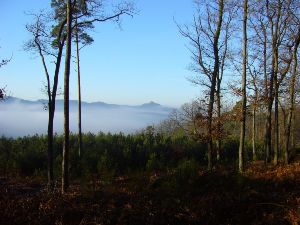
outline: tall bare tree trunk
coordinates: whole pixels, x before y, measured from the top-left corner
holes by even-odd
[[[66,192],[69,186],[69,84],[71,56],[72,23],[72,11],[71,0],[67,0],[67,37],[66,50],[65,63],[64,84],[64,143],[63,150],[62,171],[62,193]]]
[[[212,129],[213,113],[214,101],[216,86],[217,79],[219,71],[219,40],[223,18],[224,8],[224,2],[223,0],[219,0],[219,7],[218,20],[216,32],[215,31],[214,38],[213,48],[214,54],[214,68],[211,83],[209,100],[208,111],[208,121],[207,125],[208,135],[209,140],[208,141],[208,170],[212,170],[212,160],[213,144],[212,133],[213,135]]]
[[[265,149],[265,163],[267,163],[268,162],[270,157],[271,139],[271,114],[269,108],[270,108],[269,101],[268,75],[267,74],[267,33],[266,28],[262,23],[264,39],[263,48],[263,56],[264,60],[263,62],[264,74],[265,92],[264,94],[267,101],[267,114],[265,120],[266,121],[265,126],[264,149]],[[270,88],[274,87],[270,85]]]
[[[52,190],[54,178],[53,173],[53,117],[54,113],[52,105],[52,101],[53,101],[51,94],[50,80],[50,76],[47,68],[45,60],[40,43],[37,40],[36,43],[38,47],[39,53],[41,57],[46,76],[47,84],[48,104],[48,127],[47,132],[48,140],[47,159],[47,166],[48,190]]]
[[[254,162],[257,158],[256,151],[256,106],[254,106],[253,109],[252,125],[252,153],[254,154],[252,154]]]
[[[275,85],[274,96],[274,139],[274,155],[273,164],[276,165],[278,164],[279,143],[279,114],[278,110],[279,98],[278,100],[279,95],[278,91],[279,91],[278,79],[277,78],[277,73],[275,73],[274,80]]]
[[[291,148],[294,149],[295,149],[295,114],[294,112],[292,118],[291,123]],[[295,104],[294,106],[294,110],[295,112]]]
[[[217,157],[217,161],[221,160],[220,159],[221,143],[221,120],[220,122],[221,116],[221,86],[221,82],[220,73],[217,79],[217,90],[216,94],[217,100],[217,136],[216,145]]]
[[[54,120],[56,104],[56,99],[58,84],[58,79],[59,75],[62,56],[64,43],[66,38],[62,38],[64,39],[60,42],[58,49],[59,48],[56,64],[54,76],[53,86],[51,96],[52,94],[51,101],[50,103],[49,101],[49,112],[48,133],[48,185],[50,189],[53,189],[54,185],[53,164],[53,158],[54,146],[53,148],[54,137],[53,132],[54,134]],[[59,38],[60,39],[61,38],[62,30],[62,29],[64,25],[62,23],[60,31]]]
[[[274,134],[275,138],[274,147],[274,157],[273,161],[274,165],[277,165],[278,163],[279,142],[279,124],[278,101],[279,93],[278,95],[279,90],[278,75],[278,67],[279,61],[278,63],[279,55],[278,43],[279,35],[279,24],[281,16],[281,9],[282,5],[281,0],[278,0],[277,11],[278,9],[277,14],[275,28],[275,32],[272,36],[272,51],[274,60],[274,64],[271,66],[275,69],[273,69],[274,83],[275,90],[274,91],[274,101],[275,99],[274,106]]]
[[[287,123],[285,144],[284,153],[284,160],[287,165],[289,162],[289,150],[291,135],[291,129],[294,115],[295,99],[295,86],[297,74],[298,60],[298,49],[300,42],[300,27],[299,27],[297,36],[296,37],[293,54],[293,58],[294,62],[292,76],[291,78],[289,90],[290,94],[290,104],[289,108],[288,115]]]
[[[76,60],[77,66],[78,84],[78,145],[79,143],[78,153],[79,159],[81,159],[82,149],[82,130],[81,121],[82,123],[81,116],[81,87],[80,70],[80,66],[79,49],[78,31],[77,22],[77,18],[76,21]]]
[[[241,126],[240,135],[239,156],[239,172],[243,172],[244,170],[244,157],[245,137],[246,117],[246,108],[247,98],[246,93],[247,69],[247,26],[248,6],[248,0],[244,0],[244,5],[243,26],[243,64],[242,85],[242,113]]]
[[[47,82],[48,107],[48,124],[47,135],[48,141],[47,139],[48,144],[47,153],[47,177],[48,181],[47,185],[49,190],[52,190],[54,186],[53,163],[53,126],[54,122],[55,104],[57,89],[58,83],[58,79],[60,67],[62,55],[62,52],[64,44],[64,38],[61,42],[61,36],[64,23],[62,23],[60,29],[58,37],[59,43],[58,52],[55,69],[53,86],[52,90],[52,94],[51,91],[50,76],[48,70],[40,43],[38,40],[38,36],[35,37],[35,42],[38,48],[39,54],[41,58],[45,73]]]
[[[272,144],[272,137],[271,133],[272,125],[272,109],[273,101],[270,96],[270,94],[267,95],[269,95],[268,97],[267,112],[266,119],[265,136],[265,163],[267,164],[270,160],[270,156]],[[269,92],[273,92],[273,85],[270,84],[270,88]],[[270,80],[273,84],[273,79],[271,79]]]
[[[47,156],[48,169],[47,173],[48,179],[48,187],[51,191],[53,188],[54,184],[53,165],[53,126],[54,112],[51,105],[51,100],[48,104],[48,111],[49,109],[48,116],[48,129],[47,133],[48,139],[48,158]]]
[[[222,142],[222,133],[221,112],[221,85],[223,77],[225,65],[225,61],[227,56],[228,49],[229,31],[229,25],[231,21],[231,20],[227,22],[226,26],[225,35],[224,46],[224,50],[223,54],[221,58],[221,63],[220,68],[217,79],[217,87],[216,91],[217,103],[217,138],[216,143],[217,157],[217,161],[221,160],[220,159],[220,155]]]
[[[280,16],[281,4],[280,0],[278,0],[278,6],[277,4],[278,9],[276,17],[275,26],[274,23],[273,18],[269,13],[269,3],[267,0],[267,14],[271,25],[272,41],[272,61],[270,77],[269,82],[268,105],[267,109],[266,132],[265,139],[266,157],[265,161],[267,164],[270,160],[270,156],[272,149],[272,112],[274,97],[274,86],[275,86],[275,92],[276,92],[277,86],[278,62],[278,33]],[[277,144],[278,139],[276,137],[278,133],[278,126],[276,126],[276,120],[275,122],[275,147],[277,150],[275,150],[274,158],[275,160],[276,151],[278,150],[278,142]],[[277,102],[277,110],[278,108],[278,100]],[[274,84],[274,81],[276,81],[275,85]]]

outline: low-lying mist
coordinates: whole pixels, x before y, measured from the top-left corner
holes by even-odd
[[[106,132],[116,133],[120,132],[127,133],[132,133],[149,125],[155,124],[167,118],[172,109],[160,105],[155,103],[149,103],[138,106],[132,106],[112,105],[100,102],[96,103],[89,103],[83,102],[82,107],[82,128],[83,132],[93,132],[91,133]],[[0,135],[13,137],[47,133],[48,117],[48,111],[44,108],[45,102],[44,100],[34,101],[28,101],[10,97],[5,101],[0,102]],[[54,132],[61,134],[63,133],[63,103],[60,99],[57,103],[54,122]],[[76,133],[78,130],[78,124],[77,101],[70,101],[70,131]]]

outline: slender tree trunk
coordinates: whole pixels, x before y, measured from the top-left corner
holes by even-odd
[[[278,103],[278,93],[279,89],[278,85],[277,74],[275,74],[274,81],[275,85],[274,102],[274,138],[275,136],[274,145],[274,157],[273,162],[275,166],[278,164],[278,160],[279,146],[279,120]]]
[[[221,92],[220,88],[221,84],[221,80],[220,77],[218,77],[217,82],[217,91],[216,95],[217,99],[217,138],[216,145],[217,157],[217,161],[221,160],[220,159],[221,143],[221,110]]]
[[[224,1],[223,0],[219,0],[219,7],[218,22],[216,31],[214,35],[213,52],[214,50],[214,68],[211,83],[209,100],[208,111],[208,121],[207,125],[208,135],[208,170],[212,171],[212,159],[213,145],[213,141],[212,136],[213,132],[212,128],[213,114],[214,101],[216,86],[217,79],[219,71],[219,40],[223,18],[224,5]]]
[[[48,122],[48,159],[47,157],[48,165],[48,173],[47,171],[48,179],[48,187],[51,191],[53,189],[54,185],[53,165],[53,117],[54,113],[51,104],[53,102],[49,102],[48,105],[48,117],[49,115]]]
[[[267,164],[270,160],[270,156],[272,145],[272,135],[271,131],[272,127],[272,112],[273,100],[272,96],[273,88],[273,84],[271,84],[271,82],[273,83],[273,80],[271,76],[270,82],[270,87],[268,99],[267,113],[266,117],[265,140],[265,163]]]
[[[271,110],[268,110],[271,108],[272,110],[272,104],[270,107],[269,94],[269,90],[268,86],[269,86],[267,71],[267,36],[266,29],[263,25],[264,43],[263,55],[264,61],[264,73],[265,93],[265,97],[267,101],[267,112],[265,120],[266,121],[265,126],[264,148],[265,150],[265,163],[267,163],[268,162],[270,157],[271,139],[271,119],[272,121],[271,114]],[[272,87],[270,83],[270,88],[274,87],[273,86]]]
[[[50,77],[41,46],[39,40],[38,42],[38,37],[35,37],[35,42],[38,48],[39,54],[42,60],[43,67],[45,72],[47,83],[48,106],[48,126],[47,135],[48,140],[47,157],[47,167],[48,189],[52,191],[54,177],[53,176],[53,123],[52,114],[53,116],[52,100],[50,82]]]
[[[273,161],[274,165],[277,165],[278,163],[279,142],[279,128],[278,107],[278,99],[279,95],[278,94],[279,90],[278,75],[278,63],[279,55],[278,42],[277,44],[279,37],[279,24],[281,16],[281,7],[282,5],[281,0],[278,0],[277,11],[278,9],[276,20],[275,28],[275,32],[272,36],[273,41],[272,44],[272,49],[274,61],[274,64],[272,65],[274,73],[273,72],[274,80],[274,88],[275,86],[274,95],[274,101],[275,99],[274,106],[274,138],[275,136],[274,145],[274,157]]]
[[[67,37],[66,50],[65,63],[64,84],[64,143],[63,150],[62,171],[62,193],[66,192],[69,186],[69,132],[69,87],[70,67],[71,53],[72,25],[72,15],[71,0],[67,0]]]
[[[293,113],[291,124],[291,148],[294,149],[295,149],[295,113]],[[295,102],[294,104],[294,112],[295,110]]]
[[[290,94],[290,105],[288,115],[286,133],[286,139],[284,151],[284,160],[287,165],[289,162],[289,150],[291,134],[291,129],[294,116],[295,98],[295,86],[297,74],[298,60],[298,53],[297,55],[299,45],[300,43],[300,28],[299,26],[298,32],[297,39],[296,37],[293,55],[293,58],[294,62],[292,76],[291,78],[289,90]],[[293,139],[293,130],[292,132],[292,141]]]
[[[248,0],[244,0],[244,6],[243,27],[243,37],[244,35],[243,42],[243,64],[242,85],[242,111],[241,128],[240,135],[239,156],[239,172],[243,172],[244,170],[244,154],[245,138],[246,118],[246,105],[247,101],[246,92],[247,70],[246,72],[247,66],[246,68],[247,62],[247,26],[248,6]]]
[[[228,47],[228,42],[230,34],[229,35],[230,32],[229,27],[230,29],[231,18],[230,18],[225,25],[225,31],[224,50],[221,57],[220,64],[221,64],[217,78],[217,89],[216,93],[217,101],[217,137],[218,137],[216,142],[217,154],[217,161],[221,160],[220,159],[220,157],[222,142],[222,130],[221,111],[221,85],[223,78],[224,73],[225,63],[227,57]]]
[[[267,12],[269,20],[271,25],[272,39],[272,67],[270,75],[269,86],[268,107],[267,112],[266,137],[265,135],[266,141],[266,162],[267,164],[270,160],[270,154],[272,150],[272,110],[274,98],[274,94],[276,95],[277,89],[276,91],[277,87],[278,61],[278,45],[279,25],[281,14],[281,2],[282,1],[278,0],[276,20],[275,23],[275,28],[273,19],[269,14],[269,6],[267,3]],[[275,135],[275,146],[274,159],[278,157],[277,152],[278,154],[278,127],[276,124],[276,120],[275,122],[275,127],[274,131]],[[278,103],[277,98],[277,112],[278,114]],[[274,87],[275,85],[275,93],[273,93],[274,91]],[[274,80],[276,82],[274,85]],[[278,118],[274,118],[277,119],[278,122]]]
[[[58,84],[58,80],[59,74],[62,55],[64,43],[63,39],[59,47],[58,55],[56,63],[54,78],[52,91],[51,96],[51,101],[49,101],[49,110],[48,131],[48,187],[52,190],[54,186],[53,164],[53,158],[54,148],[53,144],[54,140],[54,134],[53,136],[54,130],[54,118],[55,114],[56,98]]]
[[[256,150],[256,107],[257,106],[253,107],[253,111],[252,124],[252,152],[254,162],[256,159],[257,161]]]
[[[81,116],[81,87],[80,70],[80,66],[79,49],[78,31],[77,24],[77,18],[76,21],[76,60],[77,66],[78,84],[78,141],[79,145],[78,152],[79,159],[81,159],[82,149],[82,130],[81,121],[82,123]]]

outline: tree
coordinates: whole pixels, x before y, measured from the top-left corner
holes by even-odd
[[[284,156],[284,160],[287,165],[289,162],[289,151],[290,141],[291,131],[292,119],[294,114],[295,102],[295,87],[298,70],[298,50],[300,42],[300,23],[299,19],[295,18],[298,23],[298,30],[294,38],[293,60],[293,66],[292,75],[290,79],[289,92],[290,96],[290,100],[288,114],[287,123],[285,129],[285,137]]]
[[[199,99],[195,100],[191,101],[193,102],[183,104],[178,110],[174,110],[170,115],[170,120],[174,123],[171,125],[175,128],[181,128],[187,136],[188,136],[194,139],[202,141],[205,141],[206,137],[207,137],[205,127],[207,121],[205,119],[207,115],[205,100],[202,100]]]
[[[82,36],[86,39],[90,40],[88,35],[83,30],[90,28],[94,28],[93,23],[98,22],[103,22],[111,20],[120,21],[120,16],[124,15],[128,15],[132,16],[134,12],[134,7],[132,3],[128,2],[119,3],[115,8],[111,15],[107,16],[104,12],[103,6],[103,2],[99,0],[93,0],[75,1],[68,0],[66,5],[64,1],[52,0],[52,7],[54,7],[57,15],[60,17],[65,18],[66,16],[67,26],[66,31],[67,35],[66,54],[65,63],[64,86],[64,145],[63,149],[62,172],[62,193],[66,192],[68,188],[69,184],[68,168],[69,160],[69,91],[69,86],[70,66],[71,52],[72,38],[74,34],[77,36],[80,29],[82,29]],[[76,30],[78,32],[73,32]],[[79,104],[79,108],[81,107]]]
[[[222,74],[224,70],[224,61],[227,55],[227,50],[229,34],[229,25],[232,17],[234,6],[233,1],[226,1],[221,0],[209,1],[201,0],[203,1],[196,1],[196,5],[198,9],[197,13],[193,18],[193,24],[189,26],[187,25],[182,27],[178,26],[180,33],[189,40],[191,48],[189,49],[192,55],[192,61],[191,70],[200,75],[190,81],[196,84],[199,84],[207,89],[206,95],[208,96],[207,109],[207,121],[206,125],[208,150],[208,169],[211,170],[213,165],[212,162],[212,154],[214,150],[213,137],[214,130],[213,121],[215,112],[214,110],[215,96],[217,95],[218,99],[220,99],[221,82]]]
[[[260,73],[259,69],[258,67],[258,71],[254,64],[256,63],[258,57],[256,56],[251,56],[254,58],[252,63],[250,65],[249,60],[250,57],[248,53],[248,58],[247,63],[248,71],[250,76],[247,80],[247,85],[250,90],[252,90],[253,94],[248,97],[251,99],[252,115],[252,159],[255,160],[257,159],[256,149],[257,133],[256,134],[257,126],[257,110],[259,107],[260,101],[261,99],[259,81],[260,83],[259,77]]]
[[[77,19],[75,23],[76,29],[76,62],[77,66],[78,90],[78,141],[79,145],[78,154],[79,158],[81,158],[82,146],[82,137],[81,114],[81,88],[80,71],[80,66],[79,49],[79,43],[78,30]]]
[[[33,15],[34,17],[34,22],[26,26],[28,32],[32,35],[32,39],[26,44],[25,49],[38,53],[41,59],[46,77],[46,91],[48,98],[48,151],[48,186],[52,188],[54,179],[53,174],[53,125],[55,110],[55,103],[58,87],[58,80],[63,52],[64,47],[67,37],[66,27],[67,19],[66,13],[67,5],[65,1],[51,0],[51,6],[54,12],[55,13],[41,13]],[[84,31],[92,28],[94,22],[104,22],[110,20],[114,20],[119,23],[120,16],[124,14],[131,15],[134,11],[134,6],[130,3],[117,4],[110,16],[104,13],[102,1],[88,0],[83,1],[77,1],[71,2],[71,6],[74,7],[74,15],[71,22],[71,39],[74,35],[73,29],[76,29],[79,41],[84,45],[89,44],[94,40]],[[55,68],[53,78],[51,79],[46,60],[50,56],[55,57]],[[79,21],[78,23],[74,25],[74,20]],[[1,66],[7,63],[5,60],[1,65]]]
[[[278,70],[278,74],[275,74],[274,81],[275,89],[274,93],[275,107],[274,111],[275,122],[274,126],[275,126],[274,130],[275,136],[274,157],[273,161],[274,165],[278,165],[279,151],[279,112],[278,107],[279,109],[279,103],[280,87],[287,74],[290,70],[291,63],[293,58],[293,54],[292,49],[294,43],[293,42],[290,37],[293,35],[293,32],[291,33],[292,21],[291,21],[293,13],[292,12],[292,5],[294,1],[282,1],[282,9],[279,8],[278,10],[282,10],[281,17],[279,41],[278,47],[279,49]],[[281,24],[287,24],[285,26]]]
[[[272,55],[271,70],[270,74],[269,81],[267,104],[267,109],[266,132],[265,138],[266,152],[266,164],[270,159],[270,154],[272,150],[272,111],[274,99],[274,96],[278,96],[277,87],[275,87],[275,93],[274,90],[274,82],[277,86],[278,67],[279,61],[278,63],[279,57],[279,40],[280,30],[279,32],[281,15],[282,5],[282,1],[278,0],[277,3],[267,1],[266,4],[267,16],[269,21],[271,33],[271,43]],[[275,132],[274,130],[275,136],[275,152],[277,152],[278,144],[277,139],[278,141],[278,131],[277,120],[278,122],[277,116],[278,118],[277,112],[275,112]],[[275,109],[278,108],[278,103],[276,99],[275,105]],[[278,159],[274,158],[274,162]]]
[[[64,27],[67,20],[58,20],[56,16],[49,15],[43,13],[39,13],[34,15],[34,22],[26,25],[26,28],[33,38],[25,44],[25,50],[36,52],[40,56],[44,70],[46,78],[46,91],[48,98],[48,127],[47,131],[48,141],[47,153],[48,177],[48,187],[52,190],[54,182],[53,184],[54,179],[53,172],[53,136],[55,108],[55,103],[57,94],[58,86],[58,80],[59,76],[60,68],[66,36],[64,32]],[[52,79],[46,62],[46,58],[50,56],[55,58],[55,68],[53,74]],[[55,21],[55,24],[48,24],[49,21]],[[51,26],[55,26],[53,30],[50,29]]]
[[[245,137],[246,119],[246,115],[247,105],[246,107],[247,101],[246,91],[247,75],[247,27],[248,7],[248,0],[244,0],[244,5],[243,10],[244,8],[243,19],[243,63],[242,84],[242,110],[241,127],[240,136],[239,157],[239,172],[243,172],[244,168],[244,153]]]
[[[231,25],[233,17],[233,12],[235,11],[231,10],[233,11],[229,11],[229,13],[226,23],[225,21],[224,32],[225,34],[223,39],[223,46],[225,46],[219,50],[221,50],[220,65],[220,70],[218,74],[217,81],[216,90],[216,94],[217,114],[217,137],[216,144],[217,160],[221,159],[220,158],[221,144],[222,128],[222,124],[221,119],[222,121],[221,108],[222,108],[221,103],[221,99],[222,95],[221,90],[221,86],[225,71],[226,63],[229,57],[229,44],[231,36],[233,32],[232,28],[231,30]]]
[[[64,137],[63,150],[62,171],[62,193],[66,192],[69,186],[69,171],[68,173],[69,167],[69,89],[70,67],[71,60],[72,36],[72,9],[71,0],[67,0],[67,27],[66,34],[67,32],[66,46],[65,61],[64,82]]]

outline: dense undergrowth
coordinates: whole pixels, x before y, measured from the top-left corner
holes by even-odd
[[[64,195],[60,195],[60,181],[62,136],[55,136],[55,188],[53,192],[47,191],[46,178],[46,154],[47,140],[45,136],[36,136],[13,139],[2,137],[0,141],[0,213],[0,224],[106,224],[128,224],[132,225],[149,224],[154,225],[175,224],[300,224],[300,160],[295,156],[292,164],[287,166],[281,165],[274,167],[264,165],[263,161],[251,162],[251,145],[247,147],[247,169],[242,175],[237,172],[237,162],[238,140],[228,138],[222,142],[221,160],[216,163],[212,172],[206,172],[206,146],[185,136],[178,136],[168,137],[149,131],[133,135],[113,134],[87,134],[83,135],[84,151],[83,157],[80,162],[77,153],[77,139],[75,135],[71,135],[71,145],[70,166],[71,184],[70,191]],[[260,160],[264,157],[258,144],[258,154]]]
[[[165,171],[176,167],[179,165],[183,166],[186,161],[191,161],[193,166],[202,165],[206,165],[206,145],[183,135],[170,137],[155,133],[150,129],[142,133],[132,135],[116,134],[108,134],[100,133],[96,135],[89,133],[83,135],[83,149],[81,162],[79,160],[78,153],[78,143],[76,135],[71,134],[70,139],[70,172],[71,178],[76,179],[81,173],[91,174],[89,175],[109,172],[113,175],[122,175],[135,172],[161,170]],[[10,175],[31,176],[38,176],[45,177],[47,170],[47,136],[40,136],[36,135],[17,138],[16,139],[3,137],[0,138],[0,175],[5,177]],[[222,142],[221,163],[228,163],[233,164],[237,161],[238,144],[238,140],[233,138],[228,138]],[[59,178],[61,172],[61,168],[63,137],[57,134],[54,139],[54,169],[55,177]],[[251,146],[248,145],[246,157],[251,158]],[[263,158],[258,144],[258,154],[261,159]]]
[[[73,182],[69,192],[63,196],[58,189],[50,193],[46,191],[46,184],[37,178],[17,179],[0,179],[0,224],[102,224],[128,224],[132,225],[149,224],[153,225],[176,224],[298,224],[300,220],[300,162],[297,161],[288,166],[279,166],[275,168],[267,168],[260,162],[249,164],[244,175],[238,175],[231,167],[219,166],[211,173],[204,172],[204,168],[199,167],[198,174],[178,179],[178,174],[173,172],[163,173],[151,173],[143,172],[116,177],[109,182],[96,178],[84,188],[78,182]]]

